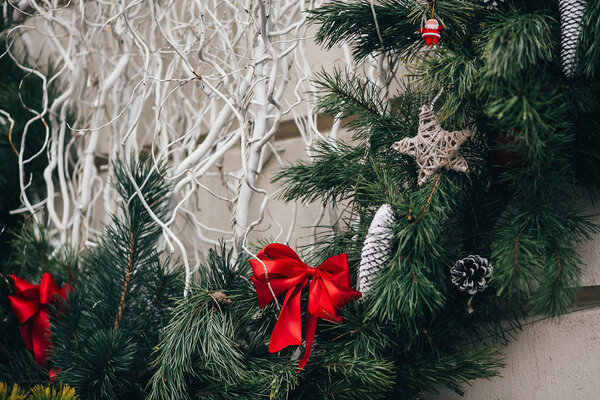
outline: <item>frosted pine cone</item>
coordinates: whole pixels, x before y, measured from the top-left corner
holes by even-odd
[[[395,218],[392,207],[388,204],[383,204],[377,211],[374,216],[365,239],[361,254],[361,259],[359,271],[359,290],[364,294],[371,288],[376,278],[378,273],[385,265],[389,261],[392,242],[394,236],[393,229]]]
[[[459,290],[468,292],[469,294],[474,295],[478,292],[482,292],[486,288],[493,273],[493,268],[489,263],[487,259],[476,255],[471,255],[456,262],[456,263],[451,269],[451,273],[452,283],[457,286]]]
[[[575,58],[579,36],[581,32],[581,24],[584,14],[586,6],[586,0],[559,0],[559,5],[561,24],[561,59],[563,72],[567,78],[571,78],[575,76],[576,68],[576,62]]]

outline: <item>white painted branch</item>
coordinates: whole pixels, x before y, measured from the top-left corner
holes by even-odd
[[[22,136],[24,141],[34,120],[46,122],[46,141],[33,158],[48,157],[48,165],[44,172],[45,198],[35,198],[27,193],[31,180],[26,168],[32,158],[24,155],[22,141],[19,158],[20,188],[23,205],[18,212],[28,212],[48,226],[52,241],[94,245],[102,217],[115,210],[114,194],[109,184],[115,157],[136,157],[139,152],[149,152],[156,163],[168,162],[168,173],[164,178],[174,184],[174,211],[169,221],[159,223],[164,233],[164,244],[173,252],[176,247],[185,260],[187,285],[205,250],[222,238],[228,243],[242,243],[245,252],[250,233],[273,227],[273,236],[291,241],[302,207],[294,203],[291,222],[286,226],[272,208],[275,192],[259,176],[270,162],[284,163],[275,142],[281,123],[288,117],[295,122],[307,153],[316,140],[329,137],[317,129],[317,116],[313,110],[318,96],[312,82],[314,63],[306,53],[306,11],[321,4],[323,0],[184,0],[169,2],[134,0],[111,2],[92,0],[74,2],[20,0],[11,2],[22,23],[7,34],[7,42],[27,51],[28,65],[50,58],[57,73],[47,75],[48,67],[20,68],[43,81],[43,108],[34,110]],[[222,204],[229,213],[218,220],[235,220],[231,229],[212,221],[212,201]],[[49,84],[58,89],[58,96],[48,105]],[[336,120],[330,138],[336,138],[340,127]],[[340,215],[329,206],[329,216],[337,221]],[[374,74],[383,66],[374,64],[369,72]],[[352,63],[345,47],[347,66]],[[188,228],[177,226],[183,219]],[[186,232],[185,240],[177,235]],[[0,114],[10,121],[10,115]]]

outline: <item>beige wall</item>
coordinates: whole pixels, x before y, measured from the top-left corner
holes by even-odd
[[[600,308],[594,308],[569,313],[558,320],[545,320],[524,325],[524,329],[510,345],[503,349],[507,366],[501,372],[502,376],[489,380],[476,380],[472,387],[466,386],[464,398],[447,390],[438,395],[425,395],[424,400],[506,400],[510,399],[537,400],[594,400],[600,398]]]
[[[274,195],[268,199],[268,212],[265,212],[260,223],[254,227],[248,236],[248,243],[252,244],[257,242],[274,241],[284,242],[291,228],[292,234],[288,245],[297,248],[311,243],[312,227],[316,224],[322,209],[320,203],[285,203],[278,195]],[[197,192],[197,205],[195,216],[205,225],[227,231],[232,229],[231,211],[227,202],[216,198],[205,190],[199,188]],[[306,159],[306,143],[298,136],[275,141],[275,147],[280,150],[279,155],[284,165],[289,165],[300,160]],[[256,182],[257,187],[265,189],[269,194],[275,194],[282,186],[278,183],[270,183],[271,179],[281,167],[276,157],[272,156],[261,172]],[[222,165],[223,172],[236,171],[240,166],[240,147],[235,147],[225,155]],[[231,197],[231,194],[218,176],[206,176],[202,178],[202,183],[211,189],[214,193]],[[255,221],[260,215],[261,206],[266,196],[260,193],[254,193],[250,206],[249,221]],[[176,224],[180,238],[185,241],[186,237],[190,237],[189,227],[183,220],[186,215],[181,215]],[[223,236],[220,232],[213,232],[205,231],[206,236],[217,241]],[[329,225],[331,220],[329,213],[325,213],[320,223],[322,225]],[[286,136],[293,135],[293,129],[288,124],[284,132],[280,132],[280,136]],[[292,225],[294,209],[296,207],[296,223]],[[340,132],[341,137],[347,137],[347,132]],[[186,248],[192,245],[188,242]]]

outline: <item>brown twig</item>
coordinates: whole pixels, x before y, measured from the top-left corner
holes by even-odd
[[[40,260],[41,265],[44,267],[46,267],[46,259],[42,246],[41,239],[36,239],[36,243],[38,251],[38,255]]]
[[[427,212],[433,197],[433,196],[437,190],[438,187],[442,176],[442,172],[439,172],[435,182],[432,190],[428,198],[427,199],[425,206],[420,214],[415,221],[415,223],[419,223],[423,218]]]
[[[129,255],[128,266],[121,297],[115,322],[114,327],[116,329],[118,328],[121,322],[124,309],[126,296],[128,292],[131,280],[131,276],[133,272],[134,261],[135,239],[133,231],[132,230],[130,237],[130,251]]]
[[[11,147],[17,156],[18,158],[19,154],[12,140],[13,125],[11,125],[9,129],[8,136],[8,140],[11,146]]]
[[[412,261],[410,258],[407,261],[410,267],[410,269],[413,280],[413,281],[416,285],[418,282],[416,274],[414,271]]]
[[[68,273],[69,277],[73,283],[77,285],[77,279],[72,269],[66,262],[64,265]]]
[[[513,251],[514,268],[517,273],[519,270],[519,256],[518,249],[520,238],[522,234],[522,231],[519,231],[516,237],[514,246]]]
[[[553,296],[555,295],[561,280],[562,279],[563,267],[561,256],[559,249],[557,244],[555,244],[555,253],[557,261],[558,269],[558,273],[554,286],[552,294]]]
[[[359,332],[361,329],[362,328],[357,328],[350,331],[345,332],[332,339],[332,341],[336,341],[338,340],[344,336],[348,334],[349,334],[352,336]]]
[[[156,292],[152,302],[152,309],[153,309],[157,306],[158,302],[158,300],[162,295],[162,294],[164,287],[166,278],[163,276],[161,280],[160,284]]]
[[[474,310],[472,307],[472,302],[474,298],[474,296],[471,296],[468,301],[467,304],[467,308],[468,314],[472,314]]]
[[[157,306],[159,299],[162,295],[162,293],[164,289],[166,279],[165,276],[161,276],[160,284],[156,291],[155,295],[152,300],[151,307],[148,312],[146,320],[149,321],[153,316],[155,310]]]
[[[336,363],[333,362],[325,364],[328,366],[333,366],[333,367],[337,366],[342,367],[350,367],[350,365],[346,363]]]

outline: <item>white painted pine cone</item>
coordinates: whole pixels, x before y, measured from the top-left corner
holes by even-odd
[[[581,24],[584,14],[586,6],[586,0],[559,0],[559,5],[561,24],[561,59],[563,72],[567,78],[574,78],[577,68],[575,59],[578,41],[582,29]]]
[[[394,235],[393,230],[393,225],[395,221],[395,217],[392,207],[388,204],[383,204],[377,211],[374,216],[367,233],[362,250],[358,281],[359,281],[359,290],[364,294],[371,288],[374,283],[378,273],[385,265],[389,261],[392,243]]]

